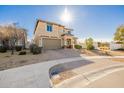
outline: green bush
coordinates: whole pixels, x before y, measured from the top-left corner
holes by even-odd
[[[94,46],[90,45],[88,45],[87,48],[87,50],[93,50],[94,48]]]
[[[34,54],[40,54],[41,52],[41,47],[39,47],[35,44],[32,44],[30,47],[30,52]]]
[[[81,49],[83,47],[80,45],[75,45],[76,50],[77,49]]]
[[[26,51],[21,51],[20,50],[19,55],[26,55]]]
[[[89,38],[85,40],[86,48],[88,50],[93,50],[94,49],[93,42],[94,42],[92,38]]]
[[[15,46],[15,50],[17,51],[21,51],[22,50],[22,46]]]
[[[5,53],[7,50],[8,49],[4,46],[0,46],[0,51],[1,53]]]

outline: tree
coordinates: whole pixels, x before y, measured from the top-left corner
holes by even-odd
[[[18,42],[18,40],[20,40],[24,43],[22,44],[25,44],[25,40],[27,36],[27,30],[23,28],[18,27],[14,24],[10,25],[0,26],[0,36],[3,36],[1,37],[0,37],[1,41],[2,41],[4,46],[6,46],[6,42],[7,42],[7,46],[9,42],[9,47],[11,47],[12,53],[10,54],[14,54],[14,50],[16,42]]]
[[[3,35],[2,31],[2,27],[0,25],[0,47],[2,45]]]
[[[91,38],[89,38],[85,40],[85,42],[87,50],[91,50],[94,49],[93,43],[93,39]]]
[[[118,27],[114,35],[114,40],[123,44],[124,44],[124,25],[122,25]]]
[[[25,42],[27,39],[27,30],[23,28],[19,28],[18,31],[18,40],[21,40],[23,45],[23,50],[25,47],[25,43],[27,42]]]
[[[98,47],[109,47],[110,46],[108,42],[98,42]]]

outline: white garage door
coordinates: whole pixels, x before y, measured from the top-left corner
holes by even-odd
[[[57,49],[61,48],[61,39],[53,39],[43,38],[42,40],[43,48],[46,49]]]

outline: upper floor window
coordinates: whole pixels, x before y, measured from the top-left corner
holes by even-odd
[[[64,33],[68,34],[71,34],[71,31],[67,31]]]
[[[60,33],[64,33],[64,30],[59,30]]]
[[[71,34],[71,31],[68,31],[68,34]]]
[[[52,25],[51,24],[47,24],[47,30],[48,32],[52,32]]]

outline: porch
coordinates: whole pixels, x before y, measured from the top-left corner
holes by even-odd
[[[74,48],[74,40],[72,36],[63,36],[64,46],[64,48]]]

